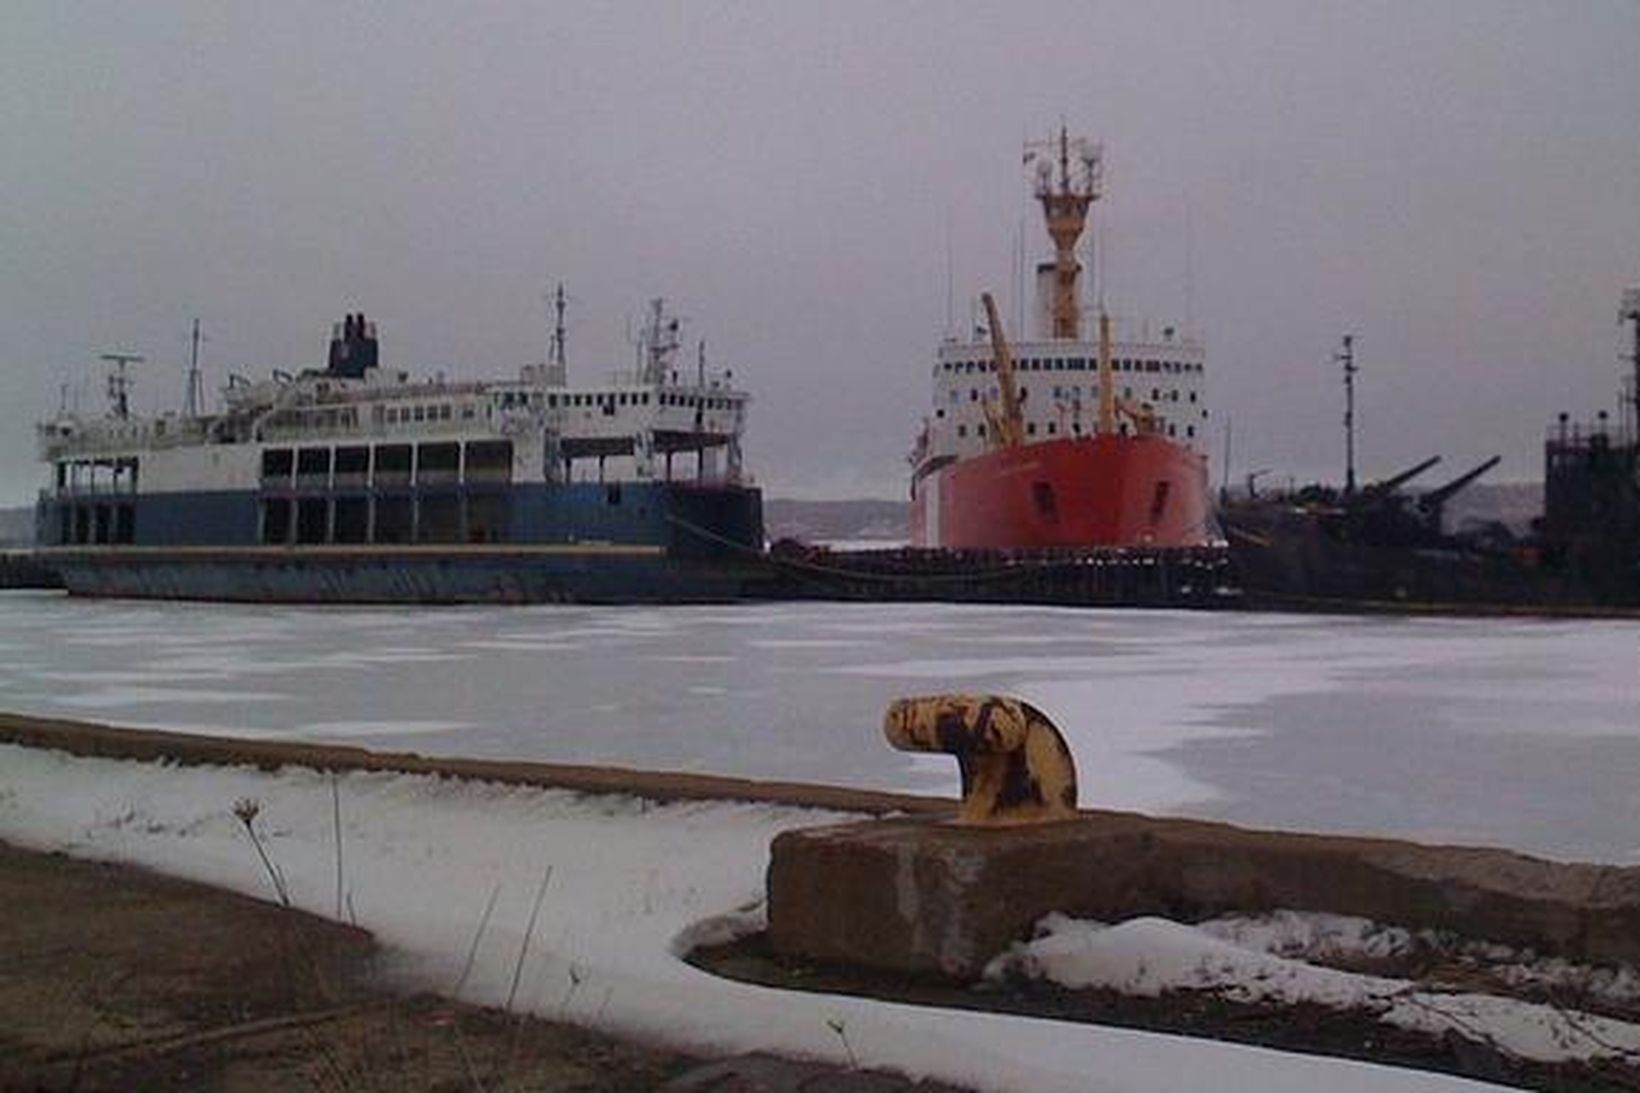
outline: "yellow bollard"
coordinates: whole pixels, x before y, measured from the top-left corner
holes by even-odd
[[[964,799],[957,823],[990,826],[1038,823],[1076,816],[1077,790],[1074,762],[1059,731],[1045,715],[1024,700],[993,695],[946,694],[899,699],[891,703],[885,715],[884,731],[890,743],[898,750],[951,753],[958,759]]]

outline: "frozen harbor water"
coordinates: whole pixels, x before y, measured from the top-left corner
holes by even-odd
[[[332,741],[437,754],[602,763],[954,793],[955,767],[947,758],[895,754],[881,740],[878,721],[889,699],[908,693],[959,689],[1013,692],[1035,701],[1064,728],[1079,762],[1083,804],[1226,819],[1241,823],[1503,845],[1557,857],[1640,863],[1640,624],[1629,622],[1354,618],[924,605],[817,604],[695,608],[320,609],[77,601],[48,593],[0,595],[0,709],[134,725]]]

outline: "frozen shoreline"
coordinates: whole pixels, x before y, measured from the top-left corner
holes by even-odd
[[[590,1023],[612,1032],[710,1052],[757,1050],[894,1068],[993,1089],[1140,1091],[1187,1088],[1209,1076],[1242,1089],[1437,1090],[1481,1087],[1437,1075],[1142,1032],[979,1013],[930,1010],[847,997],[773,992],[711,977],[677,959],[681,938],[756,921],[769,838],[786,827],[837,821],[847,815],[773,804],[699,800],[663,804],[637,798],[379,772],[328,775],[298,767],[269,773],[250,769],[116,761],[3,745],[0,749],[0,836],[21,846],[136,864],[266,898],[269,884],[230,809],[239,800],[257,801],[259,830],[298,907],[331,915],[337,902],[332,804],[339,803],[345,862],[345,907],[400,958],[399,974],[419,985],[448,992],[460,980],[462,999],[498,1005],[507,997],[537,890],[546,891],[518,999],[533,1012]],[[493,900],[487,928],[474,948],[475,929]],[[472,971],[460,972],[471,948]]]

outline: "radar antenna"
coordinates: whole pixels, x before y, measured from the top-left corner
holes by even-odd
[[[1054,287],[1051,307],[1052,335],[1055,339],[1080,339],[1079,276],[1082,268],[1075,253],[1090,207],[1103,193],[1102,147],[1080,138],[1070,139],[1064,125],[1055,140],[1026,143],[1024,164],[1035,165],[1036,179],[1035,193],[1043,209],[1047,229],[1055,248]]]
[[[112,352],[99,355],[101,360],[112,362],[116,367],[108,378],[108,392],[113,416],[119,419],[126,419],[129,415],[129,395],[130,379],[127,373],[127,367],[131,364],[145,362],[145,357],[139,354],[122,352]]]

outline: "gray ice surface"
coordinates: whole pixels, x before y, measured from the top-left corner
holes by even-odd
[[[880,714],[894,696],[942,690],[1006,691],[1032,699],[1061,724],[1078,759],[1083,803],[1280,826],[1500,845],[1556,856],[1640,863],[1640,624],[1624,622],[1379,619],[911,605],[814,604],[695,608],[461,608],[343,609],[81,601],[44,593],[0,593],[0,709],[132,725],[341,742],[433,754],[599,763],[949,793],[957,787],[951,759],[895,753],[881,740]]]

